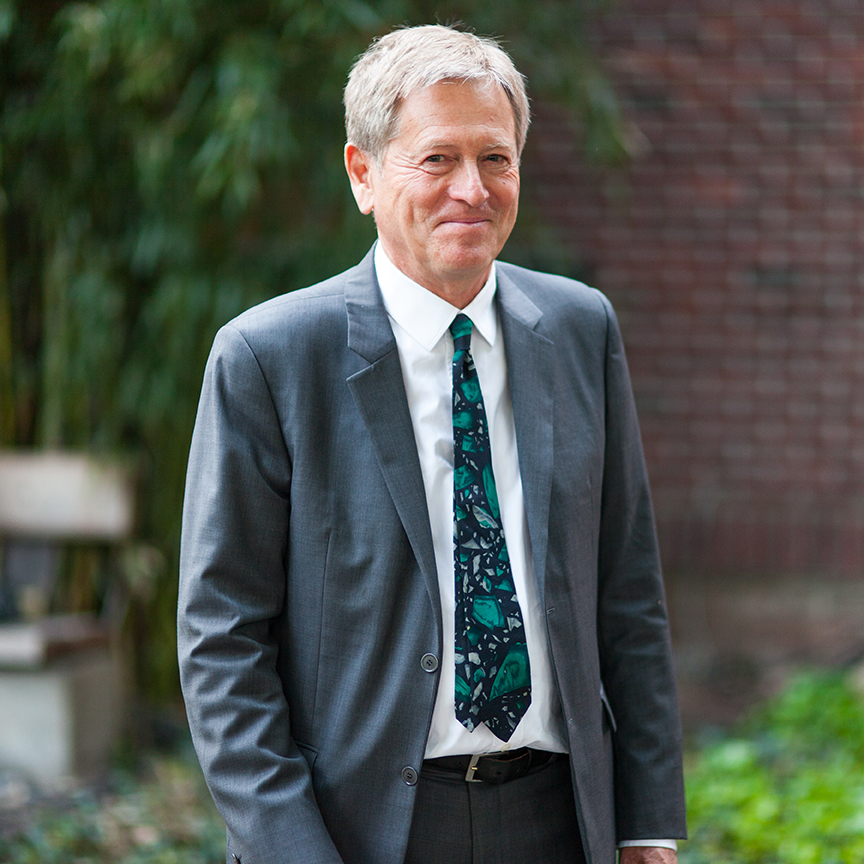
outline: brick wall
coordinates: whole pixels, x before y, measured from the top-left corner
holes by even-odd
[[[793,572],[852,576],[864,570],[864,13],[859,0],[733,2],[720,0],[620,0],[598,29],[599,52],[620,96],[639,154],[627,169],[607,172],[586,164],[573,131],[555,107],[540,106],[523,174],[544,212],[618,310],[628,351],[667,569],[739,572]]]

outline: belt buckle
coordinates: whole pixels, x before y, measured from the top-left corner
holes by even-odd
[[[478,783],[482,783],[483,781],[475,776],[481,754],[472,754],[469,763],[466,773],[464,778],[466,782]]]

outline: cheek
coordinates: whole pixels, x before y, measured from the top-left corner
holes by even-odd
[[[508,178],[509,186],[510,184],[511,193],[514,197],[514,199],[518,201],[518,197],[520,189],[520,176],[518,172],[514,172],[512,176]]]
[[[497,181],[495,191],[500,200],[511,206],[517,202],[520,189],[520,182],[519,173],[515,173],[502,175]]]
[[[512,212],[514,219],[518,206],[519,190],[518,185],[514,186],[509,186],[501,192],[498,199],[501,207],[503,211]]]
[[[446,188],[443,183],[437,182],[432,178],[424,176],[409,185],[403,190],[402,197],[403,208],[418,214],[424,214],[432,212],[441,206],[447,197]]]

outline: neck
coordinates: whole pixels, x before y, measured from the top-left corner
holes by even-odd
[[[400,256],[393,254],[379,236],[379,244],[390,262],[406,276],[422,287],[459,309],[464,309],[481,292],[489,277],[493,262],[489,262],[482,270],[473,270],[469,273],[460,274],[451,278],[435,278],[426,272],[411,266],[411,262],[402,260]]]
[[[420,283],[425,288],[443,299],[460,310],[468,306],[480,292],[485,285],[489,275],[489,268],[480,280],[474,280],[470,284],[456,285],[451,283],[441,286],[432,286]]]

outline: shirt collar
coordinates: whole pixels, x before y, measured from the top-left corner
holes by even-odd
[[[497,338],[498,324],[493,301],[497,283],[494,261],[486,283],[477,295],[462,311],[412,280],[399,270],[392,262],[379,242],[375,246],[374,259],[376,273],[384,304],[389,316],[426,350],[431,351],[437,344],[458,313],[463,312],[472,320],[475,329],[491,347]]]

